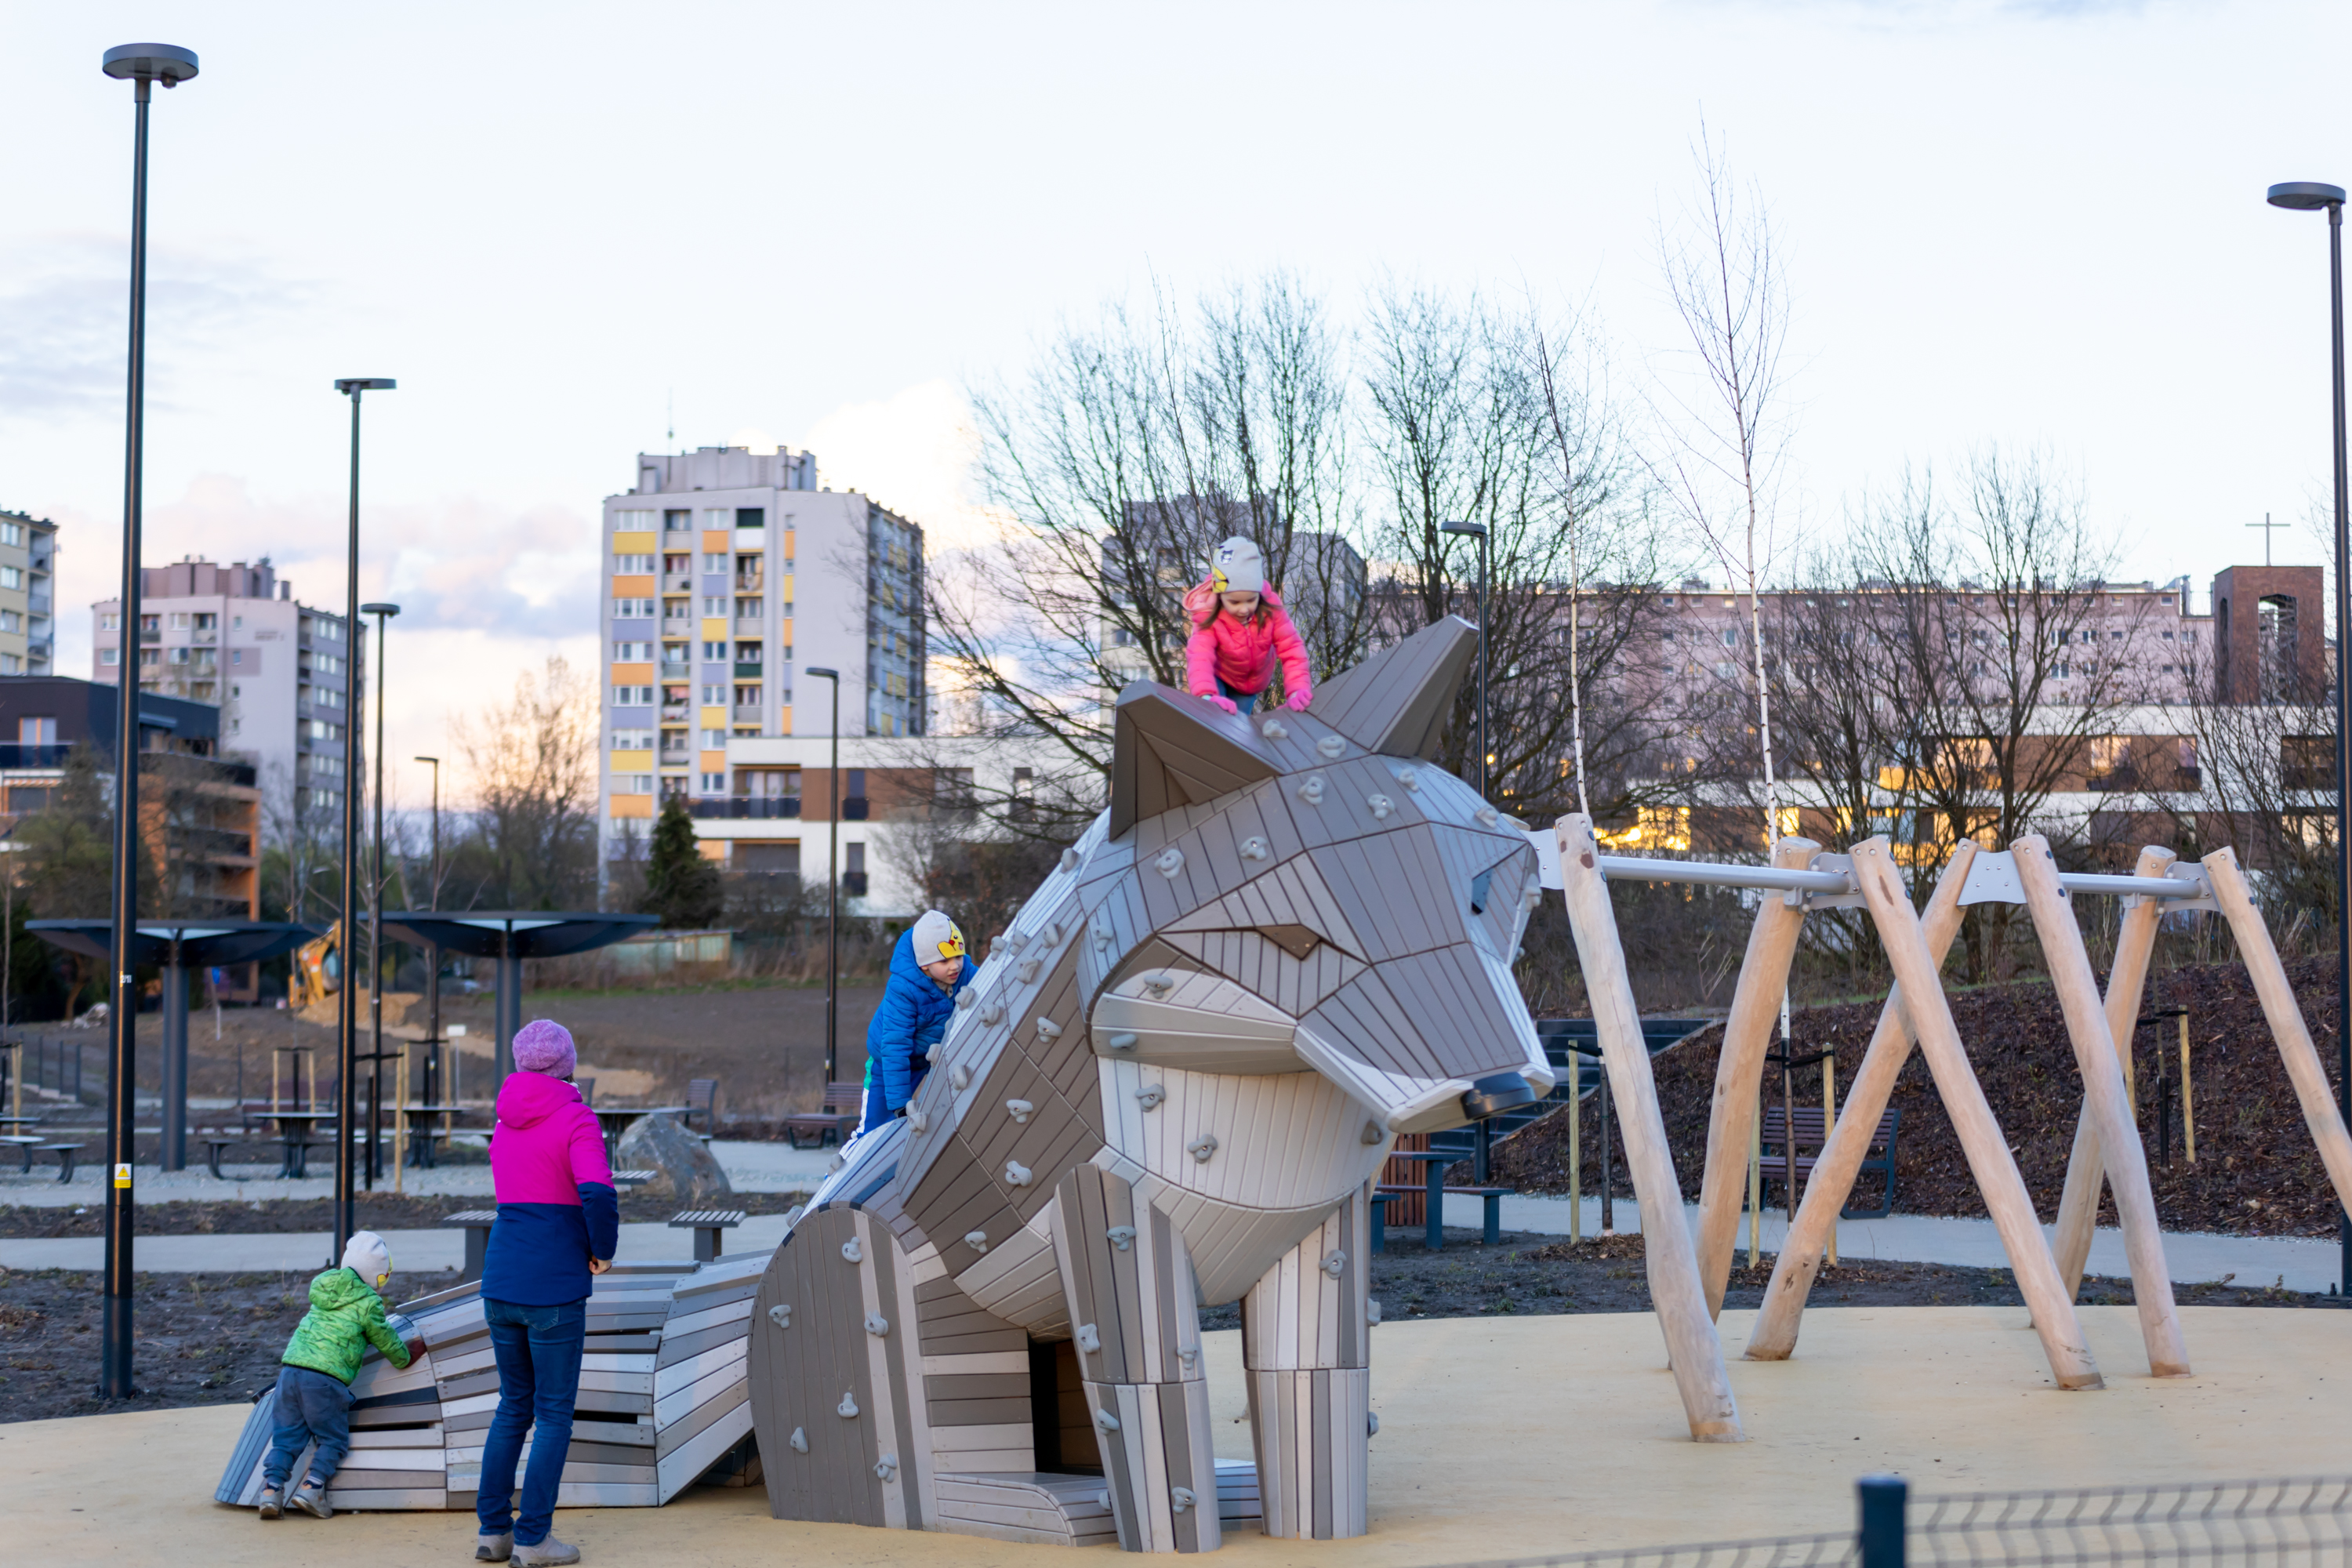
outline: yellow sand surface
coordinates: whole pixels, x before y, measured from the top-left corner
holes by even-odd
[[[1234,1535],[1222,1554],[1237,1564],[1424,1564],[1850,1529],[1854,1476],[1880,1469],[1908,1474],[1917,1494],[2342,1472],[2352,1439],[2352,1314],[2319,1310],[2189,1307],[2182,1311],[2196,1375],[2152,1380],[2129,1308],[2084,1308],[2082,1316],[2108,1386],[2089,1394],[2055,1391],[2021,1309],[1815,1309],[1792,1362],[1752,1364],[1737,1359],[1751,1314],[1726,1313],[1723,1332],[1749,1443],[1730,1447],[1689,1443],[1654,1320],[1645,1315],[1581,1315],[1386,1323],[1374,1335],[1371,1531],[1366,1539],[1318,1544]],[[472,1517],[459,1514],[352,1514],[266,1523],[209,1499],[247,1407],[237,1405],[0,1426],[0,1561],[11,1564],[306,1565],[332,1562],[390,1568],[471,1561]],[[562,1511],[555,1528],[594,1564],[691,1563],[702,1568],[909,1563],[1024,1565],[1067,1560],[1069,1550],[770,1520],[761,1489],[696,1489],[666,1509]],[[1247,1458],[1236,1334],[1205,1335],[1220,1456]]]

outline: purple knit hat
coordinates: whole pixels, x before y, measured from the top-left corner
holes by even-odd
[[[512,1040],[513,1058],[517,1068],[560,1078],[568,1077],[576,1068],[576,1054],[572,1037],[562,1025],[543,1018],[524,1025]]]

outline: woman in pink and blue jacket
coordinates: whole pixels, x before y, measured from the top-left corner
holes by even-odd
[[[541,1018],[525,1026],[513,1039],[514,1071],[500,1087],[489,1155],[499,1208],[487,1249],[480,1289],[499,1379],[499,1402],[485,1439],[478,1496],[478,1559],[531,1564],[577,1563],[578,1551],[551,1536],[551,1516],[570,1441],[584,1342],[585,1306],[593,1276],[607,1271],[618,1244],[617,1201],[600,1125],[571,1081],[577,1064],[573,1041],[562,1026]],[[512,1499],[522,1436],[536,1425],[518,1517]]]

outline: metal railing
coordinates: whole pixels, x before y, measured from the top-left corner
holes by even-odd
[[[797,819],[802,814],[802,799],[798,796],[738,797],[697,799],[690,804],[690,813],[694,817],[715,819]]]

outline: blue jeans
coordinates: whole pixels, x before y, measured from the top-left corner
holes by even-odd
[[[1255,692],[1243,692],[1231,686],[1220,677],[1216,679],[1219,693],[1233,703],[1240,715],[1251,715],[1259,698],[1264,695],[1263,690]]]
[[[333,1477],[350,1447],[351,1388],[335,1377],[309,1368],[284,1365],[275,1390],[275,1426],[263,1473],[268,1485],[282,1488],[307,1442],[318,1444],[307,1474],[323,1483]]]
[[[486,1437],[477,1501],[479,1532],[488,1535],[512,1533],[517,1545],[535,1545],[547,1538],[571,1437],[584,1343],[585,1300],[552,1306],[526,1306],[485,1299],[486,1317],[499,1376],[499,1402]],[[523,1477],[520,1517],[511,1505],[524,1432],[535,1427],[530,1459]]]

